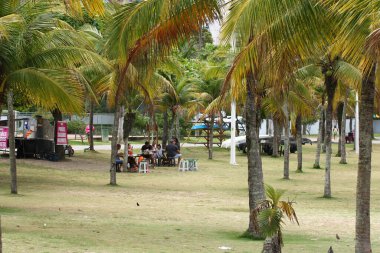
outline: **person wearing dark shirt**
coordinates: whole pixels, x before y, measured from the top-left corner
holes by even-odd
[[[166,146],[167,157],[170,158],[178,158],[178,162],[180,161],[181,157],[180,151],[179,151],[178,147],[174,144],[174,140],[172,140],[169,142],[171,143]]]
[[[180,145],[179,140],[175,137],[173,137],[172,140],[173,140],[173,144],[177,146],[179,151],[180,149]]]
[[[144,153],[144,151],[148,150],[149,151],[153,149],[152,145],[150,145],[149,141],[146,141],[144,145],[143,145],[141,149],[142,153]]]

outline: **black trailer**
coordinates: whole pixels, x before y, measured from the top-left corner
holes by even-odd
[[[42,116],[37,116],[34,118],[15,119],[16,131],[15,135],[16,157],[19,158],[29,158],[46,159],[54,161],[58,160],[57,156],[55,153],[55,125],[50,123],[50,121],[41,117]],[[0,126],[7,126],[7,120],[0,120]]]

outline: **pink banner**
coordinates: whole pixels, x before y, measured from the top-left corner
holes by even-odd
[[[8,140],[7,142],[8,136],[8,127],[0,127],[0,149],[4,149],[8,148]]]
[[[56,131],[56,145],[66,145],[68,144],[67,131],[67,123],[63,121],[59,121],[57,122]]]

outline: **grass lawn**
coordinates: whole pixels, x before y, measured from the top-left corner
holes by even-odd
[[[182,148],[185,157],[198,158],[200,170],[196,172],[179,172],[174,168],[158,168],[149,174],[136,174],[122,173],[117,175],[118,187],[107,186],[109,180],[108,153],[76,152],[74,157],[58,163],[36,160],[18,160],[19,195],[13,196],[9,194],[8,159],[0,159],[0,213],[2,217],[4,252],[53,252],[227,252],[218,248],[224,246],[233,248],[229,252],[261,252],[262,242],[239,237],[248,226],[247,162],[245,155],[238,153],[237,159],[240,166],[229,166],[229,154],[227,150],[216,149],[214,161],[208,161],[205,148]],[[340,165],[338,158],[332,157],[332,199],[321,198],[323,192],[324,170],[311,169],[314,159],[314,146],[306,145],[304,153],[304,173],[295,173],[296,165],[296,154],[291,154],[291,180],[282,180],[283,160],[263,156],[263,164],[265,181],[275,187],[288,190],[283,197],[296,201],[295,207],[301,226],[287,222],[284,226],[284,252],[326,252],[331,245],[335,252],[354,252],[355,198],[357,158],[349,145],[348,165]],[[380,252],[380,177],[379,166],[380,146],[375,146],[373,157],[372,204],[371,208],[373,252]],[[341,240],[337,241],[334,234],[339,234]]]

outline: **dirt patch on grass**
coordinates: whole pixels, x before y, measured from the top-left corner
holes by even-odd
[[[82,154],[80,155],[76,155],[72,157],[66,157],[66,159],[62,161],[56,162],[52,162],[47,160],[33,159],[17,159],[17,164],[22,166],[33,167],[46,167],[54,169],[64,170],[89,171],[99,170],[100,171],[109,166],[109,160],[104,156],[100,156],[96,154]],[[9,158],[1,158],[0,163],[5,164],[9,164]]]

